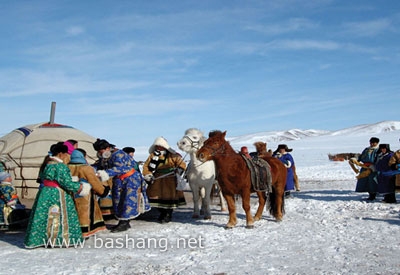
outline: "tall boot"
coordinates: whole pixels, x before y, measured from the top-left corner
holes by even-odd
[[[113,233],[120,232],[128,230],[130,227],[129,220],[120,220],[117,226],[110,231]]]
[[[173,209],[166,209],[166,214],[164,220],[165,223],[169,223],[172,219],[172,215]]]
[[[395,195],[395,193],[392,193],[384,195],[384,199],[383,202],[388,203],[396,203],[397,201]]]
[[[369,192],[369,198],[368,196],[367,201],[371,201],[375,200],[376,196],[376,193],[373,193]]]
[[[166,210],[166,209],[161,208],[157,209],[159,210],[160,214],[157,220],[159,221],[157,222],[163,223],[167,213]]]

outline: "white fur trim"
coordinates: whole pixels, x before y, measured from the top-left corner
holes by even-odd
[[[82,189],[80,193],[79,192],[79,196],[84,197],[90,194],[90,191],[92,187],[91,186],[89,183],[82,182],[81,185],[82,183]]]
[[[151,146],[150,145],[149,152],[150,154],[154,152],[155,148],[155,146],[160,146],[166,149],[171,153],[175,154],[176,152],[175,150],[171,148],[167,141],[164,137],[158,137],[158,139],[157,137]]]
[[[97,176],[101,179],[99,180],[103,182],[106,181],[110,178],[108,174],[105,170],[98,170],[97,172]]]

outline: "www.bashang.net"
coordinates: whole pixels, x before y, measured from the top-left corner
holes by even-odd
[[[140,237],[132,237],[126,234],[126,235],[119,237],[108,237],[95,235],[86,240],[84,240],[78,244],[66,244],[64,243],[60,246],[67,247],[83,248],[106,249],[154,249],[158,250],[162,252],[171,249],[200,249],[204,248],[205,242],[203,236],[191,237],[182,237],[174,239],[171,239],[167,237],[148,237],[144,238]],[[46,243],[46,246],[53,247],[58,247],[61,245],[57,243]]]
[[[103,248],[108,249],[121,249],[125,248],[132,249],[155,249],[161,251],[166,251],[169,249],[200,249],[204,248],[204,239],[202,236],[194,237],[183,237],[174,239],[170,239],[166,237],[149,237],[145,238],[139,237],[131,237],[127,234],[121,237],[105,237],[101,238],[96,235],[92,237],[92,241],[90,247],[92,248],[99,249]]]

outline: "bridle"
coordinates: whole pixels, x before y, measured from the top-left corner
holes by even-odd
[[[199,150],[200,148],[200,141],[194,141],[187,135],[186,135],[182,138],[185,139],[189,140],[189,142],[191,146],[191,148],[193,148]]]
[[[210,146],[204,145],[202,146],[206,149],[210,150],[211,151],[210,155],[212,156],[215,156],[216,154],[221,152],[222,154],[225,150],[225,145],[226,143],[223,144],[223,145],[218,148],[216,148],[216,149]]]

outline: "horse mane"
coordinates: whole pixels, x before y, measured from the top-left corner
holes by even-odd
[[[212,130],[211,132],[210,130],[208,137],[209,135],[209,139],[210,138],[218,134],[223,134],[223,132],[219,130]]]

